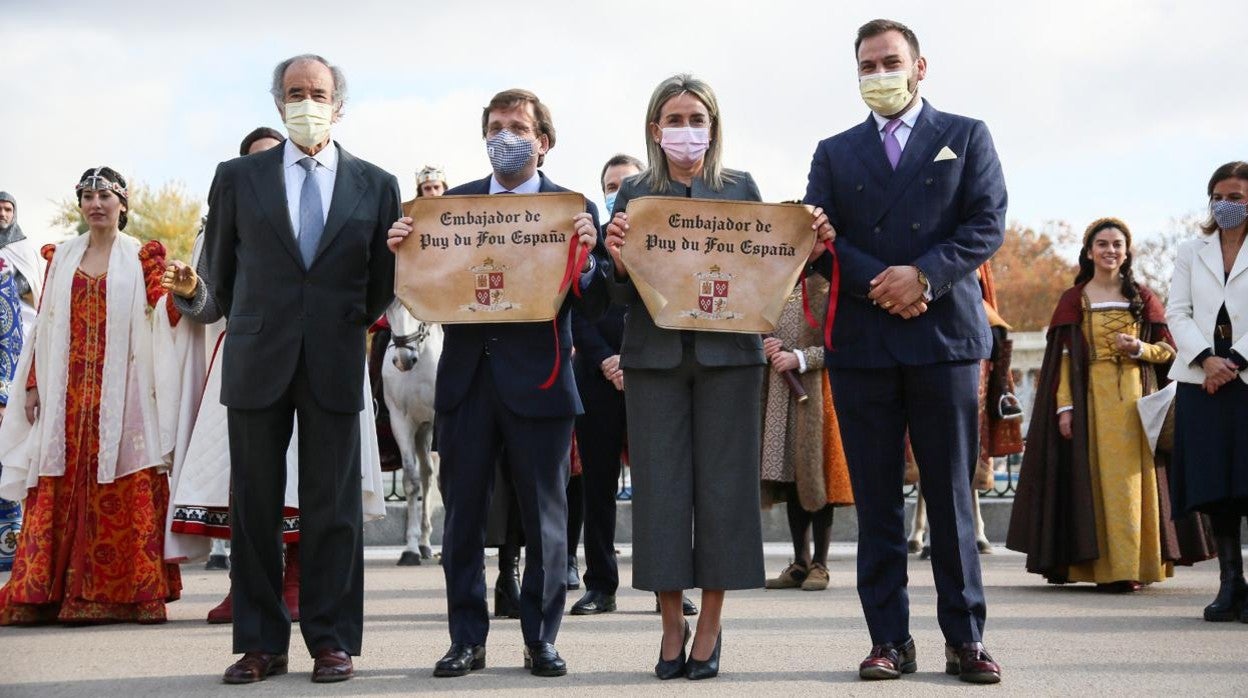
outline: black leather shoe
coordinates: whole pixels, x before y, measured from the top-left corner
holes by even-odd
[[[686,596],[682,594],[682,614],[685,616],[696,616],[699,612],[698,607]],[[656,592],[655,597],[656,597],[654,610],[655,614],[661,612],[660,604]]]
[[[667,680],[684,675],[687,662],[685,647],[688,643],[692,633],[689,623],[685,620],[683,637],[681,649],[677,657],[671,660],[664,660],[662,654],[662,643],[661,645],[659,661],[657,662],[654,670],[657,677],[662,680]]]
[[[526,643],[524,654],[524,668],[530,670],[532,675],[546,677],[553,677],[566,675],[567,671],[566,663],[559,655],[553,643],[539,642]]]
[[[697,660],[690,657],[685,666],[685,674],[687,679],[694,680],[713,678],[718,675],[720,655],[722,643],[722,629],[717,637],[713,651],[706,661]]]
[[[454,643],[442,658],[435,665],[433,676],[438,677],[454,677],[463,676],[474,670],[479,670],[486,667],[486,655],[485,646],[462,643]]]
[[[873,646],[869,655],[860,663],[859,672],[860,678],[866,680],[893,679],[899,678],[903,674],[912,673],[917,670],[916,651],[913,638],[908,638],[905,642],[899,644],[893,643],[885,643]]]
[[[579,572],[577,556],[571,553],[568,557],[568,561],[566,581],[566,590],[576,590],[580,588],[581,582]]]
[[[686,616],[696,616],[699,612],[698,607],[686,596],[682,595],[682,613]]]
[[[595,590],[589,590],[571,607],[570,615],[592,615],[617,611],[615,595]]]
[[[958,676],[960,680],[971,683],[992,684],[1000,682],[1001,668],[986,651],[981,642],[973,642],[955,647],[946,645],[946,673]]]

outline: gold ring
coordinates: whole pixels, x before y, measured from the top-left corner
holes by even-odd
[[[882,304],[885,309],[891,308],[893,304],[892,303],[891,301],[886,301]]]

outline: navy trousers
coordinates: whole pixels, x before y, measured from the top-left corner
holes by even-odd
[[[510,470],[526,544],[526,557],[521,585],[520,618],[524,642],[555,642],[561,622],[566,595],[567,535],[567,509],[566,490],[574,417],[541,418],[527,417],[511,412],[500,400],[489,367],[480,366],[465,397],[454,409],[437,413],[435,422],[440,455],[440,482],[445,512],[442,564],[446,581],[450,637],[453,643],[485,644],[489,628],[484,571],[485,532],[494,483],[496,462],[504,446],[507,454],[502,464]]]
[[[978,401],[979,361],[878,369],[831,369],[830,376],[855,498],[860,531],[858,549],[858,591],[873,644],[900,643],[910,636],[903,488],[904,470],[904,438],[908,430],[919,471],[930,524],[931,561],[938,598],[937,617],[947,643],[956,645],[981,640],[986,611],[973,523],[971,479],[978,454]]]

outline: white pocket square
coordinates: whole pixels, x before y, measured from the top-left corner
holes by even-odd
[[[932,162],[938,162],[946,160],[957,159],[958,156],[948,146],[944,146],[938,153]]]

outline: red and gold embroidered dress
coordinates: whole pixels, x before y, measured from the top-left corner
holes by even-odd
[[[79,269],[73,277],[65,433],[67,458],[63,477],[41,477],[27,495],[25,520],[10,581],[0,590],[0,624],[129,622],[158,623],[166,620],[165,604],[180,597],[181,583],[179,567],[163,561],[165,515],[169,502],[169,483],[166,471],[148,467],[105,484],[97,482],[99,416],[104,355],[107,273],[93,278]],[[164,293],[159,284],[166,254],[160,242],[146,242],[140,254],[150,311]],[[170,324],[177,324],[178,313],[170,303],[167,311]],[[44,258],[51,261],[53,246],[44,247]],[[34,382],[33,369],[28,386]]]

